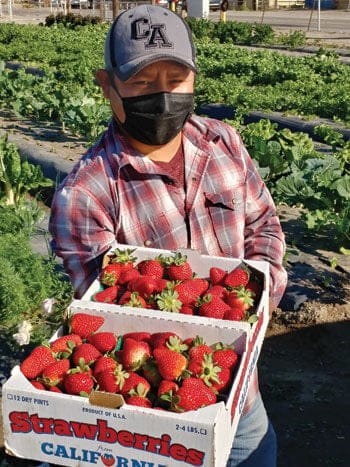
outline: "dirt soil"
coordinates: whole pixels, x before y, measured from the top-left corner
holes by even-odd
[[[350,367],[349,337],[350,333],[350,257],[341,255],[332,240],[332,231],[317,235],[308,233],[301,222],[301,210],[294,208],[280,207],[279,212],[288,247],[287,264],[289,280],[286,296],[274,314],[269,326],[259,362],[261,389],[266,406],[278,437],[278,467],[331,467],[348,466],[350,461],[350,425],[349,421]],[[31,143],[66,160],[74,161],[79,158],[83,150],[82,142],[65,136],[50,128],[50,136],[38,126],[10,119],[8,115],[1,114],[0,129],[22,134]],[[0,446],[0,466],[22,466],[37,465],[32,462],[22,461],[5,455]],[[0,445],[3,445],[0,432]]]

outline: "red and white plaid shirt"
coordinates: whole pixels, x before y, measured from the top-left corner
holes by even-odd
[[[192,116],[183,129],[183,141],[185,182],[170,178],[158,165],[129,146],[119,133],[116,124],[112,121],[103,136],[83,157],[57,190],[51,208],[50,229],[56,254],[62,258],[75,290],[75,297],[79,298],[98,274],[103,256],[113,242],[164,249],[192,248],[198,250],[203,254],[266,261],[270,264],[270,296],[277,306],[286,288],[287,276],[282,264],[285,248],[284,237],[272,198],[256,169],[238,133],[229,125],[217,120]]]

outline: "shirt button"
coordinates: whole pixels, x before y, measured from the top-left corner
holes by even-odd
[[[150,240],[145,240],[144,245],[147,247],[151,246],[153,242]]]

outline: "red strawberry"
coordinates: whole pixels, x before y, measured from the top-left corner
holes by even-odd
[[[108,287],[115,286],[118,282],[120,276],[121,270],[121,265],[117,263],[110,263],[102,269],[101,273],[100,271],[99,279],[101,283],[102,284]]]
[[[254,302],[251,291],[247,290],[244,286],[240,286],[229,292],[225,293],[225,302],[231,307],[240,307],[244,310],[247,310],[253,306]]]
[[[198,314],[201,316],[211,318],[223,319],[225,312],[231,307],[223,301],[219,296],[213,295],[208,294],[203,297],[201,304],[198,309]]]
[[[116,286],[107,287],[104,289],[95,293],[92,297],[92,300],[96,302],[103,303],[107,303],[111,304],[115,303],[116,300],[118,295],[119,290],[119,286],[115,285]]]
[[[104,318],[102,316],[94,315],[90,315],[86,313],[74,313],[70,319],[69,326],[69,332],[74,334],[78,334],[81,338],[85,339],[92,333],[96,332],[102,326],[104,322]]]
[[[217,344],[214,350],[213,357],[214,363],[215,363],[221,367],[232,369],[235,367],[238,361],[238,355],[234,349],[228,346],[226,346],[221,343],[220,343],[218,344]]]
[[[123,250],[118,248],[116,248],[113,253],[110,257],[110,262],[113,263],[117,263],[121,265],[122,266],[122,270],[126,270],[130,269],[134,267],[134,264],[137,259],[133,254],[135,250],[136,249],[127,249]]]
[[[151,388],[150,383],[142,376],[135,372],[131,371],[125,379],[124,383],[119,392],[124,396],[137,395],[144,397],[148,394]]]
[[[220,381],[218,377],[218,373],[222,370],[219,366],[214,364],[212,354],[204,353],[202,360],[194,360],[190,359],[188,366],[188,370],[192,373],[192,375],[200,378],[209,386],[215,383],[219,383]]]
[[[147,307],[147,303],[143,297],[137,292],[132,292],[128,290],[122,294],[122,295],[118,301],[118,304],[122,306],[127,306],[139,308],[145,308]]]
[[[256,305],[258,304],[261,297],[262,291],[262,285],[257,281],[251,278],[246,286],[246,289],[250,291],[254,300],[254,304]]]
[[[151,340],[151,333],[146,331],[141,331],[139,332],[132,332],[126,333],[123,335],[123,339],[130,338],[131,338],[137,341],[144,341],[150,344]]]
[[[95,377],[100,373],[105,370],[110,369],[112,370],[116,368],[117,364],[116,359],[115,361],[113,357],[103,355],[97,359],[94,364],[93,371],[94,378]]]
[[[199,378],[189,377],[184,380],[182,385],[175,394],[175,398],[176,404],[174,408],[175,412],[183,412],[192,410],[196,410],[203,407],[216,403],[217,398],[213,391]]]
[[[242,309],[242,307],[234,307],[227,310],[224,315],[224,320],[237,321],[241,321],[244,319],[245,315],[245,310]]]
[[[32,380],[30,381],[31,383],[36,389],[41,390],[45,390],[47,389],[44,384],[37,380]]]
[[[87,337],[87,342],[93,345],[97,350],[103,354],[114,350],[117,344],[117,339],[116,335],[112,332],[105,331],[103,332],[97,332]]]
[[[124,368],[128,371],[135,371],[141,368],[144,363],[149,359],[151,355],[151,351],[150,347],[148,343],[143,341],[137,341],[131,338],[126,338],[123,342],[123,347],[120,353],[120,360]]]
[[[140,396],[134,395],[136,396],[131,396],[125,399],[126,404],[130,405],[143,407],[148,408],[152,408],[152,404],[150,400],[148,398]]]
[[[213,286],[218,285],[222,285],[223,283],[223,281],[226,275],[226,271],[218,267],[211,267],[209,273],[209,275],[210,281]]]
[[[66,374],[70,368],[70,360],[66,358],[63,358],[52,363],[46,367],[43,371],[41,376],[41,380],[45,386],[49,387],[52,386],[56,386],[62,382]]]
[[[203,338],[202,338],[198,336],[196,338],[192,340],[191,347],[188,352],[189,358],[192,360],[197,360],[202,361],[204,357],[205,353],[209,355],[213,353],[213,349],[211,347],[204,343]]]
[[[110,368],[100,372],[96,375],[96,379],[99,390],[114,393],[119,393],[125,382],[125,380],[129,375],[123,368],[121,364],[117,364],[117,365],[114,369]]]
[[[59,393],[61,394],[64,392],[57,386],[50,386],[50,388],[48,390],[51,392]]]
[[[215,379],[210,380],[210,384],[207,383],[207,384],[213,392],[217,394],[220,393],[225,392],[229,388],[231,384],[232,374],[231,370],[228,368],[221,368],[217,373]]]
[[[195,308],[188,305],[183,305],[180,310],[179,313],[189,315],[194,315],[195,313]]]
[[[250,274],[250,273],[247,267],[237,267],[237,268],[227,273],[223,281],[223,285],[225,285],[225,287],[234,288],[241,286],[246,286],[249,280]]]
[[[80,336],[76,334],[69,334],[62,336],[50,343],[51,350],[55,353],[60,355],[62,357],[67,357],[72,354],[73,349],[81,344],[82,340]]]
[[[65,376],[63,381],[65,392],[68,394],[86,396],[90,394],[94,386],[94,379],[87,373],[82,373],[79,372],[75,373],[69,373]]]
[[[123,285],[127,284],[130,281],[135,279],[140,276],[140,272],[135,268],[133,267],[129,269],[123,269],[119,277],[118,284]]]
[[[95,362],[102,354],[95,346],[87,342],[82,344],[73,351],[72,357],[72,361],[75,366],[79,366],[83,367],[85,365],[89,366]]]
[[[195,305],[195,304],[199,297],[203,295],[207,291],[209,284],[207,280],[199,278],[190,278],[192,279],[187,279],[183,281],[179,284],[174,287],[174,289],[178,294],[178,299],[185,305]]]
[[[182,281],[188,279],[192,278],[193,272],[191,266],[187,260],[187,256],[182,254],[179,252],[174,255],[176,256],[169,257],[164,261],[167,266],[167,274],[170,280]]]
[[[145,276],[140,275],[139,277],[129,282],[127,286],[128,290],[132,292],[138,292],[140,296],[146,298],[155,292],[158,291],[158,281],[155,279],[151,277]]]
[[[102,462],[106,467],[110,467],[114,465],[115,463],[115,457],[111,454],[106,453],[106,454],[101,455],[100,458]]]
[[[163,380],[162,380],[159,385],[157,391],[157,395],[158,399],[167,400],[169,396],[170,398],[177,391],[179,387],[177,383],[173,381]]]
[[[27,378],[31,380],[35,379],[41,375],[46,366],[56,361],[50,348],[43,345],[41,345],[34,348],[29,355],[29,356],[24,359],[20,365],[20,369],[23,374]]]
[[[162,380],[162,378],[160,374],[156,363],[154,359],[150,357],[143,366],[142,369],[142,373],[143,375],[150,384],[154,387],[157,388]]]
[[[159,372],[163,379],[172,380],[178,380],[183,374],[186,369],[187,365],[187,360],[185,356],[178,352],[169,349],[165,347],[159,347],[153,350],[153,356],[157,364]]]
[[[166,345],[166,343],[171,336],[179,337],[176,333],[169,331],[164,331],[162,332],[152,333],[151,335],[151,339],[150,343],[153,348],[162,347]]]
[[[223,286],[218,284],[211,287],[207,290],[207,294],[219,296],[222,299],[224,299],[225,293],[228,290]]]
[[[139,263],[137,267],[141,274],[142,275],[151,277],[155,279],[159,279],[163,278],[164,271],[164,267],[162,263],[161,257],[159,257],[155,259],[150,259],[144,260],[140,262]]]

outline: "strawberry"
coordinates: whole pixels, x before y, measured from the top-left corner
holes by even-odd
[[[117,364],[113,370],[112,368],[104,370],[100,372],[96,375],[96,379],[99,390],[114,393],[119,393],[125,382],[125,380],[129,375],[123,368],[121,364]]]
[[[247,290],[244,286],[240,286],[225,294],[225,301],[231,308],[234,307],[242,308],[243,311],[247,310],[253,306],[254,302],[251,291]]]
[[[164,331],[162,332],[152,333],[151,336],[150,343],[152,347],[153,348],[162,347],[166,345],[166,343],[171,336],[179,337],[176,333],[169,331]]]
[[[64,389],[67,394],[84,396],[88,396],[91,392],[94,386],[94,379],[87,373],[73,372],[65,375],[63,382],[64,386]]]
[[[138,269],[141,274],[142,275],[151,277],[155,279],[159,279],[163,278],[164,270],[164,266],[163,266],[161,257],[159,257],[155,259],[150,259],[144,260],[139,262],[137,266]]]
[[[140,275],[139,277],[129,282],[127,286],[128,290],[132,292],[138,292],[141,297],[146,298],[149,296],[153,293],[158,291],[158,281],[155,279],[151,277],[145,276]]]
[[[158,399],[165,400],[169,397],[170,397],[177,391],[179,387],[177,383],[175,381],[161,380],[161,381],[157,389],[157,395]]]
[[[227,273],[223,281],[223,285],[226,287],[230,288],[234,288],[238,287],[243,286],[245,287],[248,283],[250,275],[250,273],[247,267],[237,267],[237,268]]]
[[[43,383],[37,380],[31,380],[30,382],[36,389],[41,390],[45,390],[47,389]]]
[[[96,302],[103,303],[107,303],[111,304],[115,303],[116,300],[118,295],[119,290],[119,286],[115,285],[113,286],[104,288],[103,290],[97,292],[92,296],[92,300]]]
[[[57,386],[50,386],[49,390],[48,388],[49,392],[53,392],[62,394],[63,393],[62,389],[61,389]]]
[[[86,365],[90,366],[102,355],[100,351],[93,345],[87,342],[83,343],[73,351],[72,357],[72,361],[75,366],[80,366],[82,367]]]
[[[151,388],[150,383],[142,376],[135,372],[131,371],[125,379],[124,383],[119,392],[124,396],[137,395],[144,397],[146,397],[149,392]]]
[[[227,310],[224,315],[224,320],[237,321],[241,321],[244,319],[245,315],[245,310],[243,310],[241,306],[237,307],[234,307]]]
[[[213,353],[213,349],[211,347],[204,343],[203,338],[202,338],[198,336],[196,338],[192,340],[191,347],[188,352],[189,358],[189,359],[202,361],[204,357],[205,353],[209,355]]]
[[[46,387],[55,386],[59,385],[63,380],[66,374],[70,368],[70,360],[66,358],[53,362],[44,369],[40,378],[42,382]]]
[[[218,365],[223,368],[228,368],[232,370],[236,365],[238,361],[238,355],[235,350],[231,347],[223,345],[222,343],[218,343],[215,348],[213,354],[213,361]]]
[[[126,338],[123,342],[123,346],[122,350],[120,354],[120,360],[124,368],[128,371],[134,371],[139,370],[146,361],[150,358],[151,354],[151,349],[148,343],[143,341],[137,341],[131,338]]]
[[[246,289],[251,292],[251,294],[254,300],[254,305],[258,305],[259,301],[261,297],[262,291],[262,285],[257,281],[251,278],[246,286]]]
[[[95,378],[99,373],[100,373],[105,370],[110,369],[112,370],[116,368],[117,364],[116,360],[113,358],[109,356],[102,355],[95,361],[93,369],[93,374]]]
[[[168,257],[165,261],[167,274],[170,280],[181,281],[192,278],[193,272],[190,264],[187,260],[187,255],[182,255],[179,251],[174,256]]]
[[[218,284],[208,288],[207,293],[207,294],[219,296],[221,299],[224,299],[225,293],[227,290],[224,286]]]
[[[61,357],[65,358],[70,356],[74,348],[78,346],[83,342],[80,336],[76,334],[68,334],[58,338],[50,343],[50,347],[53,352]]]
[[[159,372],[163,379],[172,380],[176,380],[180,379],[186,369],[187,365],[187,360],[185,356],[178,352],[169,349],[165,347],[159,347],[153,350],[153,356],[157,364]]]
[[[31,380],[35,379],[41,375],[46,366],[56,361],[50,348],[43,345],[41,345],[34,348],[29,355],[29,356],[24,359],[20,365],[21,371],[25,377]]]
[[[151,333],[146,331],[140,331],[138,332],[132,332],[126,333],[123,335],[123,339],[130,338],[131,338],[137,341],[144,341],[150,344],[151,340]]]
[[[203,407],[216,403],[217,399],[216,395],[214,393],[200,378],[188,377],[183,382],[182,386],[176,391],[174,399],[175,403],[174,410],[177,412],[183,412],[192,410],[196,410]]]
[[[207,280],[199,278],[190,278],[192,279],[187,279],[178,284],[174,287],[174,291],[178,292],[178,298],[183,305],[189,305],[193,306],[201,295],[207,291],[209,284]]]
[[[118,248],[116,248],[113,253],[110,257],[110,263],[117,263],[121,265],[122,267],[122,271],[128,270],[133,268],[134,264],[137,259],[133,254],[135,250],[136,249],[127,249],[123,250]]]
[[[121,272],[121,265],[117,263],[110,263],[101,270],[99,277],[100,283],[107,287],[111,287],[117,285]]]
[[[187,305],[183,305],[180,310],[179,313],[189,315],[194,315],[195,313],[195,308],[191,306]]]
[[[222,269],[218,267],[211,267],[209,271],[209,274],[210,282],[212,285],[213,286],[218,285],[222,285],[227,272]]]
[[[231,307],[223,301],[219,296],[213,295],[208,294],[204,296],[198,309],[198,315],[209,318],[223,319],[225,312]]]
[[[215,394],[222,393],[226,391],[227,391],[231,384],[232,374],[231,370],[228,368],[223,367],[216,374],[215,379],[210,379],[210,383],[206,383]]]
[[[152,408],[152,404],[150,400],[148,398],[140,396],[135,395],[129,397],[125,399],[126,404],[136,406],[147,408]]]
[[[87,342],[93,345],[97,350],[103,354],[114,350],[117,344],[117,339],[116,335],[112,332],[105,331],[103,332],[97,332],[88,336],[87,338]]]
[[[122,294],[122,295],[118,301],[118,304],[122,306],[127,306],[139,308],[145,308],[147,307],[147,303],[145,299],[137,292],[132,292],[128,290]]]
[[[214,364],[212,354],[204,353],[202,360],[194,359],[190,359],[188,365],[188,369],[192,375],[201,378],[210,387],[214,382],[219,383],[220,381],[218,377],[218,373],[222,370],[220,366]]]
[[[70,319],[69,324],[69,333],[77,334],[83,339],[87,338],[90,334],[95,332],[102,326],[104,322],[104,317],[95,315],[90,315],[86,313],[74,313]]]
[[[127,284],[130,281],[140,276],[140,274],[139,270],[133,267],[131,268],[122,270],[119,277],[118,284],[123,285]]]

